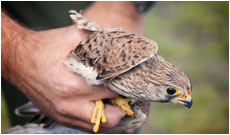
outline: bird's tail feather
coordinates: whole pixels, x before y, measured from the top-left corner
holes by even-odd
[[[79,14],[78,12],[74,10],[70,10],[69,13],[70,13],[70,17],[73,21],[73,22],[77,23],[77,27],[80,29],[82,29],[95,32],[96,31],[103,31],[103,29],[99,26],[93,22],[90,21],[81,15],[81,11],[82,12],[81,10]]]

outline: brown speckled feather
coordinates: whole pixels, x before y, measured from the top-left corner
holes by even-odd
[[[69,13],[71,13],[70,16],[73,21],[79,25],[76,26],[80,29],[83,29],[91,31],[101,31],[104,29],[102,28],[93,22],[90,21],[86,18],[81,15],[82,10],[81,12],[80,10],[80,13],[79,13],[74,10],[70,10]]]
[[[85,62],[87,66],[93,66],[98,73],[97,79],[105,79],[117,76],[120,74],[125,72],[139,64],[147,60],[153,56],[157,51],[157,44],[153,41],[141,36],[136,35],[131,33],[114,31],[115,32],[107,32],[99,31],[101,32],[96,32],[92,34],[85,40],[79,43],[75,50],[71,52],[75,57],[83,62]]]
[[[97,79],[102,80],[115,77],[122,73],[127,71],[139,64],[149,59],[156,53],[158,48],[157,44],[153,41],[141,36],[131,33],[126,32],[121,29],[104,29],[100,27],[94,23],[85,18],[79,13],[73,10],[70,11],[72,20],[77,23],[78,28],[94,32],[88,36],[85,40],[81,41],[75,49],[71,51],[71,55],[75,57],[76,59],[80,60],[88,66],[94,67],[98,73]]]

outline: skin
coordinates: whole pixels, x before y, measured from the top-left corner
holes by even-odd
[[[2,21],[1,26],[2,31],[1,44],[2,51],[1,56],[2,76],[12,84],[19,88],[33,103],[48,115],[58,122],[65,125],[83,130],[83,131],[92,132],[92,126],[90,122],[91,114],[95,105],[94,104],[95,100],[117,97],[117,94],[101,86],[89,86],[81,76],[74,74],[67,69],[63,62],[67,60],[68,53],[82,40],[87,37],[89,33],[85,31],[77,29],[76,25],[72,25],[67,27],[41,31],[34,31],[22,26],[7,16],[6,12],[1,12]],[[95,22],[103,27],[114,28],[118,28],[122,26],[124,30],[140,34],[143,34],[143,30],[141,21],[141,17],[137,12],[135,6],[132,2],[95,2],[82,13],[87,18]],[[125,114],[118,107],[110,105],[105,105],[105,112],[107,115],[107,123],[102,125],[99,132],[107,131],[111,128],[114,127]]]

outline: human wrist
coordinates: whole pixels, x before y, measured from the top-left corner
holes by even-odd
[[[83,11],[83,16],[99,25],[104,28],[118,28],[122,27],[123,30],[130,32],[139,34],[143,34],[143,28],[141,15],[137,12],[135,5],[133,2],[111,2],[113,1],[107,2],[101,2],[97,1],[97,2],[92,3],[88,8]],[[95,13],[97,14],[95,17]]]
[[[8,18],[7,14],[4,12],[1,13],[2,23],[2,27],[1,25],[2,33],[1,31],[2,37],[1,43],[2,45],[1,47],[2,51],[2,55],[1,53],[2,60],[1,64],[2,68],[2,76],[7,80],[11,82],[14,77],[12,77],[17,69],[17,67],[16,64],[18,63],[17,59],[20,54],[19,52],[18,54],[18,48],[22,45],[22,41],[26,39],[29,34],[33,32],[32,31],[23,27],[19,25],[9,17]],[[12,68],[15,67],[16,67],[16,68]]]
[[[123,16],[131,18],[137,18],[138,13],[136,9],[135,4],[133,2],[127,1],[126,2],[122,1],[118,2],[120,1],[110,2],[112,1],[108,2],[103,2],[99,1],[94,3],[93,4],[99,8],[100,7],[104,7],[102,8],[108,12],[112,12],[111,13],[113,12],[119,14],[121,16]]]

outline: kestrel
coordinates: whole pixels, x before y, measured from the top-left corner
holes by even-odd
[[[135,113],[130,106],[130,102],[134,104],[139,101],[173,103],[182,104],[189,108],[192,106],[191,89],[190,81],[185,73],[177,67],[167,62],[157,53],[158,49],[158,46],[156,42],[143,36],[127,32],[121,29],[105,29],[90,21],[82,16],[81,14],[71,9],[70,14],[71,19],[76,23],[78,28],[84,30],[92,32],[86,39],[82,41],[70,52],[69,59],[65,63],[70,71],[80,74],[90,85],[104,85],[120,95],[119,97],[109,100],[114,104],[120,107],[122,111],[126,112],[128,116],[135,119]],[[92,113],[91,123],[95,124],[93,131],[98,133],[100,122],[105,123],[106,121],[106,115],[104,112],[104,107],[102,99],[95,102],[95,107]]]
[[[114,132],[119,132],[131,128],[137,128],[143,125],[149,115],[150,102],[157,102],[183,104],[185,106],[189,108],[192,106],[191,89],[191,84],[186,74],[182,70],[166,61],[157,53],[158,49],[157,43],[143,36],[127,32],[121,29],[104,29],[85,18],[79,13],[71,9],[70,14],[71,19],[76,23],[79,29],[90,31],[91,33],[87,38],[79,43],[76,48],[70,51],[68,60],[65,63],[68,69],[73,72],[79,74],[91,85],[104,85],[120,95],[116,98],[110,100],[111,103],[120,107],[122,111],[126,112],[127,116],[122,119],[117,126],[111,129]],[[55,133],[63,133],[75,131],[74,129],[67,128],[59,125],[50,119],[30,102],[22,107],[15,110],[18,115],[25,113],[28,114],[34,114],[31,116],[35,116],[33,120],[37,120],[41,128],[34,128],[32,124],[18,128],[28,131],[31,133],[42,132],[53,133],[54,130],[45,129],[51,125],[55,125]],[[106,123],[106,115],[104,111],[104,104],[102,100],[95,101],[95,107],[92,113],[91,123],[94,124],[93,131],[98,133],[100,122]],[[56,128],[61,129],[56,131]]]

